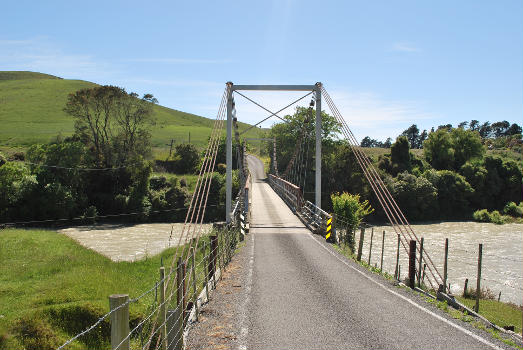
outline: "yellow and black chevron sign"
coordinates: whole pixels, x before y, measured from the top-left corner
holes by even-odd
[[[331,222],[332,224],[332,217],[327,220],[326,237],[325,235],[326,240],[330,238],[331,234],[332,227]]]

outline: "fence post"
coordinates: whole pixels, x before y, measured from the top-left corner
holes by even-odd
[[[409,283],[411,288],[413,289],[415,288],[416,270],[416,240],[411,240],[409,246]]]
[[[463,292],[463,297],[466,297],[468,293],[467,291],[468,287],[468,283],[469,281],[467,277],[465,280]]]
[[[196,261],[195,257],[196,253],[196,248],[194,247],[192,248],[191,261],[192,282],[193,294],[193,304],[195,308],[195,312],[196,320],[197,322],[199,319],[199,310],[197,294],[196,272],[196,266],[195,261]]]
[[[424,262],[423,267],[423,272],[422,279],[422,283],[424,283],[425,273],[426,265]]]
[[[396,260],[395,275],[395,279],[398,280],[399,280],[399,260],[400,242],[400,235],[398,232],[397,237],[397,249]]]
[[[445,293],[447,286],[447,277],[448,259],[448,238],[446,238],[445,241],[445,245],[444,264],[444,268],[443,285],[444,289],[443,290]]]
[[[161,345],[161,349],[166,350],[167,348],[167,335],[166,328],[167,330],[166,321],[166,314],[165,291],[165,269],[162,265],[160,268],[159,297],[160,309],[159,313],[158,322],[160,327]]]
[[[216,270],[216,265],[218,244],[218,236],[216,235],[212,235],[210,236],[211,242],[211,269],[212,273],[211,276],[213,280],[213,288],[216,288],[216,282],[215,278]]]
[[[475,312],[479,312],[479,305],[481,290],[481,275],[482,255],[482,250],[483,244],[479,244],[478,261],[478,269],[477,280],[476,297]]]
[[[126,294],[114,294],[109,296],[109,302],[110,310],[114,310],[118,308],[116,311],[112,312],[110,316],[111,326],[111,350],[129,350],[130,346],[130,341],[128,337],[125,341],[123,341],[129,334],[129,296]],[[120,306],[125,303],[127,305]],[[121,342],[122,344],[118,347]]]
[[[370,267],[371,259],[372,250],[373,240],[373,228],[371,228],[371,236],[369,252],[368,260],[368,264]]]
[[[362,251],[364,238],[365,232],[365,228],[362,227],[360,231],[360,237],[357,256],[357,261],[361,261]]]
[[[422,285],[422,268],[423,256],[423,252],[424,238],[422,237],[421,236],[420,245],[419,266],[418,269],[418,285],[421,289]]]
[[[209,257],[207,255],[206,257],[207,249],[207,242],[204,241],[203,248],[203,259],[202,257],[203,264],[204,282],[204,286],[206,294],[206,299],[208,303],[209,300],[209,295],[208,286],[209,282],[208,261]]]
[[[381,256],[380,267],[380,271],[383,272],[383,262],[384,248],[385,234],[385,230],[383,230],[382,239]]]
[[[175,335],[173,340],[174,344],[174,349],[183,349],[184,346],[183,341],[183,334],[185,309],[184,304],[185,280],[185,265],[182,261],[182,258],[180,257],[177,263],[177,276],[176,280],[177,286],[177,306],[175,312]]]

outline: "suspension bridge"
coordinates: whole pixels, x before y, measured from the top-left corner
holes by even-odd
[[[246,292],[236,345],[238,349],[263,348],[374,348],[392,349],[417,348],[446,349],[464,348],[487,349],[500,347],[477,334],[476,330],[448,317],[409,295],[407,291],[398,288],[343,257],[326,242],[326,237],[337,242],[344,236],[342,228],[327,237],[327,226],[344,227],[343,218],[334,217],[321,208],[322,100],[326,103],[338,123],[345,138],[402,247],[401,254],[409,254],[409,242],[421,242],[370,161],[362,152],[355,137],[321,82],[311,85],[235,85],[229,81],[225,88],[189,207],[182,233],[179,237],[173,259],[161,271],[158,283],[136,298],[112,296],[110,311],[85,331],[78,334],[60,347],[64,349],[96,329],[107,319],[118,325],[111,328],[111,348],[116,349],[181,349],[185,346],[183,332],[187,324],[198,321],[198,309],[205,303],[231,258],[238,241],[245,240],[248,253]],[[305,123],[314,123],[314,133],[304,125],[298,133],[296,148],[286,169],[280,173],[275,150],[272,155],[272,167],[267,175],[260,159],[246,153],[245,147],[235,147],[240,187],[238,193],[233,193],[233,140],[241,145],[241,134],[238,129],[235,94],[266,110],[269,116],[252,127],[272,117],[283,119],[278,113],[311,95],[312,100],[309,106],[310,118]],[[225,127],[226,133],[226,198],[225,223],[217,233],[210,236],[205,235],[202,229],[212,177],[215,168],[219,141]],[[302,91],[305,95],[275,112],[248,97],[245,91]],[[427,251],[416,255],[416,266],[427,265],[427,283],[435,290],[446,291],[445,275],[440,274]],[[131,328],[128,321],[129,306],[137,301],[151,303],[150,313]],[[305,176],[312,171],[303,154],[314,151],[314,203],[304,197]]]

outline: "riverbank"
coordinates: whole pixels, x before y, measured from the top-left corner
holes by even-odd
[[[448,281],[454,294],[461,295],[466,279],[469,279],[469,287],[475,287],[476,283],[478,251],[478,244],[483,243],[482,278],[481,282],[482,288],[489,288],[497,297],[501,291],[501,301],[510,302],[517,305],[523,305],[523,225],[514,223],[510,224],[498,225],[492,223],[462,222],[453,222],[423,223],[411,224],[412,228],[418,237],[424,237],[424,248],[442,274],[443,267],[445,239],[449,238],[448,273]],[[393,274],[395,269],[397,238],[396,233],[391,226],[375,226],[366,230],[363,247],[363,260],[368,260],[371,233],[374,229],[371,265],[380,263],[382,232],[385,231],[384,258],[384,270]],[[400,253],[400,264],[402,268],[402,277],[406,277],[408,268],[407,255],[403,249]],[[359,234],[356,234],[356,248],[359,242]]]

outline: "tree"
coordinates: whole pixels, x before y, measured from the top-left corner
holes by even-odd
[[[368,136],[364,137],[366,138],[363,138],[360,144],[361,147],[373,147],[373,145],[375,142],[376,141],[372,139]]]
[[[396,141],[391,147],[391,152],[392,174],[395,175],[404,171],[410,171],[412,167],[411,163],[411,159],[409,151],[409,143],[406,136],[399,136]]]
[[[515,123],[514,123],[508,128],[507,133],[507,135],[521,135],[522,133],[522,127]]]
[[[409,128],[402,132],[401,136],[405,136],[407,139],[409,143],[411,148],[421,148],[421,145],[419,141],[419,130],[416,124],[412,124]]]
[[[176,172],[184,174],[191,173],[195,172],[200,160],[200,155],[196,147],[192,144],[180,144],[175,147],[175,155],[174,157]]]
[[[508,135],[507,134],[507,132],[510,127],[510,123],[507,121],[503,121],[499,122],[496,122],[491,125],[491,129],[494,137],[497,138]]]
[[[398,174],[397,178],[388,178],[387,185],[394,199],[397,201],[399,206],[410,220],[423,220],[436,219],[439,214],[439,209],[437,199],[437,189],[427,179],[421,176],[417,177],[406,172]]]
[[[425,158],[434,168],[439,170],[444,169],[451,169],[454,162],[454,150],[452,146],[452,140],[448,131],[444,128],[443,128],[429,134],[427,139],[423,145]]]
[[[466,121],[464,121],[458,124],[458,128],[462,129],[466,129],[465,128],[468,124],[468,122]]]
[[[95,166],[104,167],[123,166],[136,157],[147,157],[150,151],[150,138],[149,127],[154,123],[153,116],[153,105],[158,102],[152,95],[146,94],[140,99],[137,94],[133,93],[128,94],[123,88],[112,86],[99,86],[89,89],[83,89],[69,95],[64,111],[75,119],[75,136],[85,144],[92,152]]]
[[[482,138],[486,138],[490,137],[492,129],[491,131],[490,121],[489,123],[488,121],[484,123],[479,127],[479,133]]]
[[[478,131],[479,129],[479,121],[477,120],[471,120],[469,124],[469,129],[473,131]]]
[[[452,129],[451,134],[452,147],[454,151],[454,169],[460,169],[463,164],[472,159],[477,158],[481,158],[485,152],[485,148],[482,144],[481,139],[478,132],[469,130],[466,130],[462,128]]]
[[[392,143],[392,138],[388,137],[384,143],[383,146],[385,148],[390,148]]]

